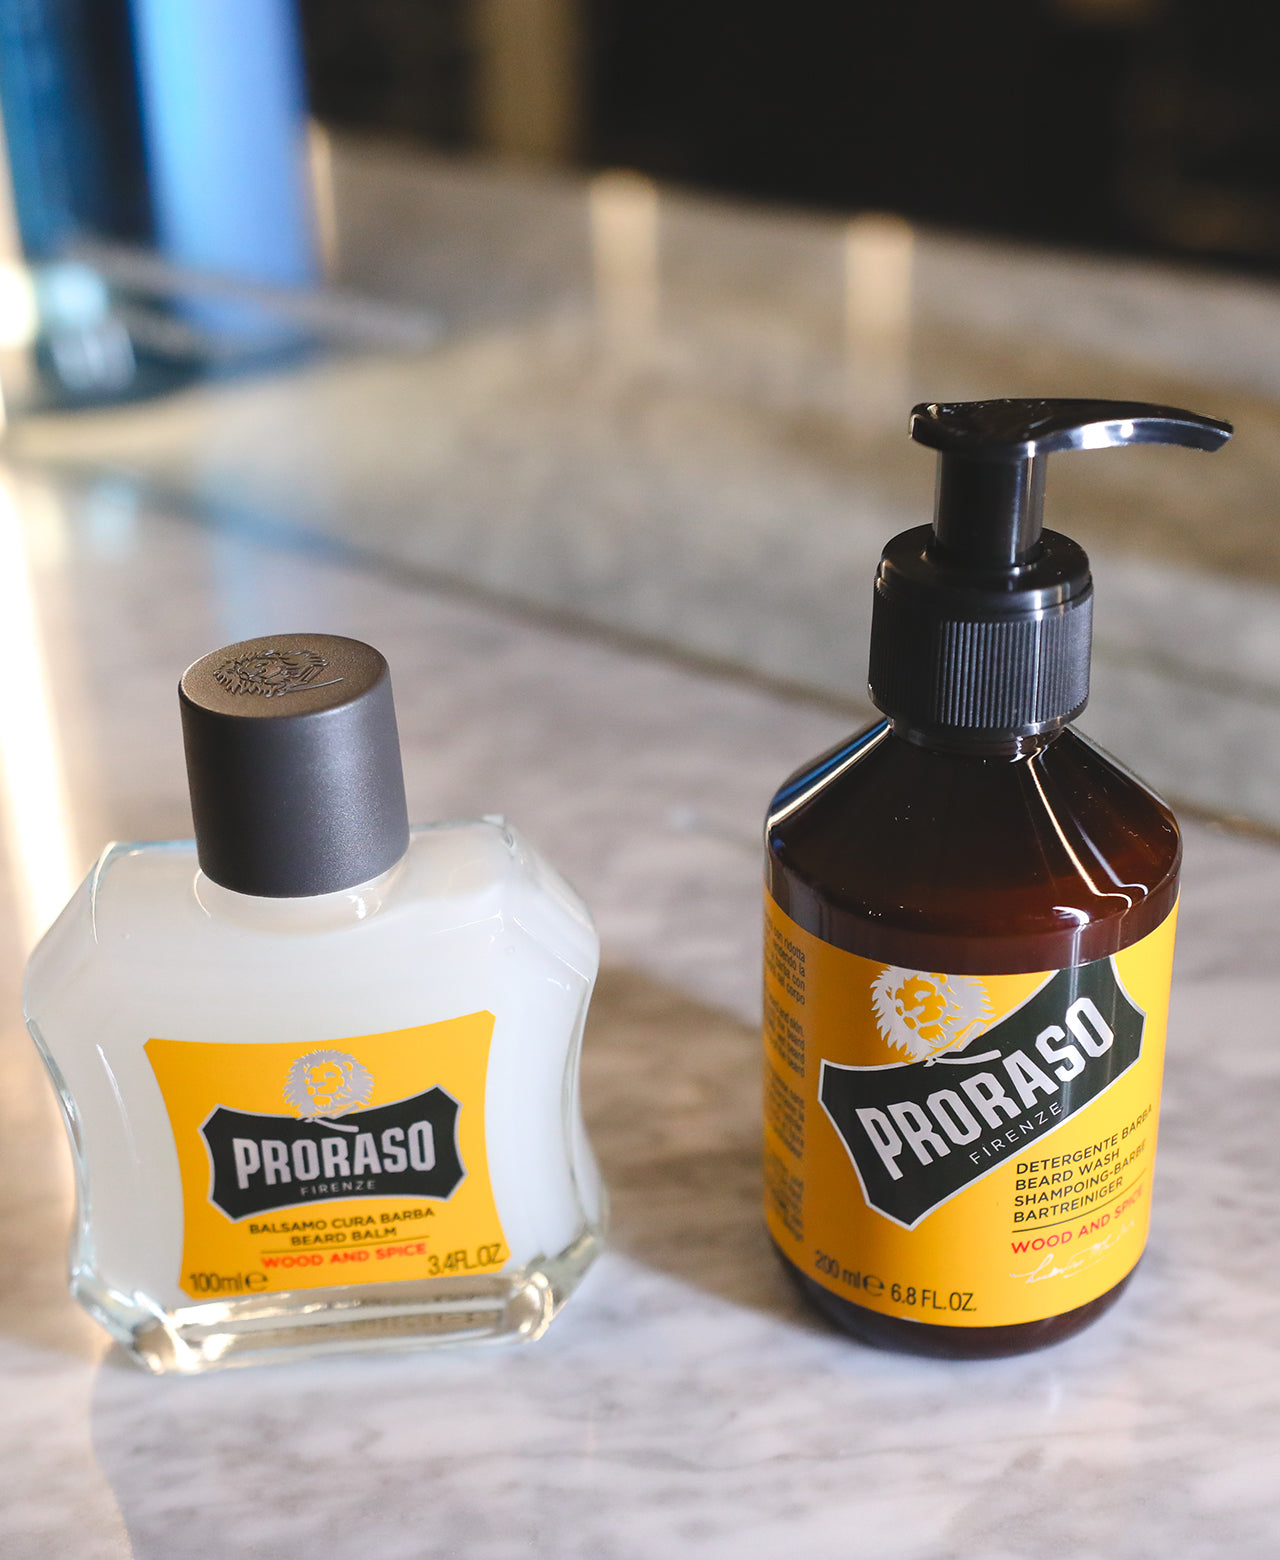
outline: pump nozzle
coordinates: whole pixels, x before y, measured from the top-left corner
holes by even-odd
[[[1075,541],[1042,527],[1045,460],[1050,453],[1145,443],[1174,444],[1212,452],[1232,436],[1231,424],[1175,408],[1143,403],[1077,399],[1005,399],[916,406],[911,415],[910,436],[940,453],[934,523],[899,534],[885,548],[876,582],[869,689],[873,702],[910,733],[966,733],[983,742],[1055,731],[1081,712],[1087,700],[1093,586],[1087,557]]]
[[[1182,410],[1147,403],[1076,399],[1005,399],[973,402],[917,405],[910,416],[911,438],[940,452],[934,526],[937,550],[956,564],[989,569],[1024,564],[1032,556],[1042,532],[1045,459],[1051,453],[1138,444],[1169,444],[1209,451],[1218,449],[1233,433],[1230,424]]]

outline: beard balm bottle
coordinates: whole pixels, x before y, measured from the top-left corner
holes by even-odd
[[[1215,450],[1231,435],[1230,425],[1148,404],[1050,400],[918,406],[911,436],[940,452],[935,520],[888,542],[876,581],[868,687],[885,720],[798,772],[775,797],[767,826],[765,986],[765,1209],[771,1235],[799,1289],[835,1324],[871,1345],[956,1359],[1015,1354],[1073,1335],[1116,1301],[1143,1251],[1149,1215],[1181,850],[1174,817],[1151,791],[1070,727],[1088,696],[1092,581],[1084,551],[1041,525],[1045,459],[1050,452],[1152,442]]]
[[[409,829],[389,672],[377,650],[344,637],[298,634],[237,643],[198,660],[181,678],[180,699],[196,840],[109,847],[31,957],[24,996],[29,1027],[57,1090],[71,1139],[79,1193],[70,1276],[73,1295],[148,1370],[188,1372],[299,1354],[541,1335],[599,1250],[603,1195],[578,1108],[578,1068],[584,1018],[598,963],[598,941],[584,904],[520,837],[497,818]]]

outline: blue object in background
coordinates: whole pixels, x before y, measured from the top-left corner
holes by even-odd
[[[131,0],[155,239],[160,254],[176,265],[281,286],[303,286],[316,281],[319,270],[307,173],[305,93],[299,30],[292,0]],[[242,306],[210,301],[190,306],[208,326],[248,327],[252,312]]]
[[[37,373],[24,387],[24,404],[82,404],[161,392],[199,372],[237,369],[309,348],[308,334],[260,299],[238,297],[235,282],[290,288],[312,286],[320,272],[309,185],[304,73],[295,0],[0,0],[0,109],[23,256],[31,270],[37,308],[29,344]],[[151,247],[175,269],[170,279],[140,286],[103,243]],[[182,271],[211,273],[233,284],[227,290],[183,281]]]
[[[56,259],[81,236],[147,243],[151,233],[128,0],[0,0],[0,96],[15,207],[24,253],[32,261]]]
[[[76,221],[70,175],[73,140],[79,140],[81,127],[69,118],[73,98],[68,89],[68,61],[49,12],[27,0],[5,0],[0,6],[0,83],[3,89],[4,119],[15,210],[26,254],[34,259],[56,253],[75,231]]]

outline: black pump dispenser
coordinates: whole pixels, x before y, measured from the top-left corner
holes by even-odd
[[[1054,732],[1078,715],[1088,700],[1093,585],[1087,556],[1074,540],[1041,527],[1046,459],[1050,453],[1146,443],[1173,444],[1212,452],[1232,436],[1231,424],[1177,409],[1143,403],[1077,399],[1003,399],[917,406],[911,414],[910,436],[940,452],[933,526],[919,526],[893,537],[884,550],[875,585],[869,677],[870,698],[905,734],[921,740],[969,740],[979,747]]]

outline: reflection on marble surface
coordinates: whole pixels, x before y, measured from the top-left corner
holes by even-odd
[[[38,640],[82,868],[102,835],[155,837],[187,831],[174,683],[180,667],[215,643],[289,624],[370,637],[392,663],[413,811],[419,817],[506,810],[563,868],[597,911],[608,962],[588,1032],[583,1094],[615,1202],[613,1245],[549,1336],[533,1347],[292,1365],[194,1380],[150,1380],[116,1355],[66,1297],[63,1270],[70,1192],[67,1156],[52,1099],[17,1017],[21,859],[12,855],[0,884],[5,1089],[0,1092],[0,1443],[5,1459],[0,1554],[19,1560],[312,1560],[506,1560],[533,1555],[565,1560],[768,1560],[794,1554],[874,1560],[1071,1560],[1271,1560],[1280,1516],[1275,1170],[1280,1071],[1265,1018],[1280,997],[1270,969],[1280,897],[1280,851],[1230,835],[1191,828],[1153,1243],[1126,1298],[1092,1330],[1043,1354],[997,1363],[949,1364],[880,1355],[833,1336],[794,1299],[770,1255],[757,1208],[759,817],[781,775],[842,733],[843,720],[821,709],[310,553],[183,521],[101,492],[34,487],[21,505]],[[60,542],[41,542],[53,506]]]
[[[1220,456],[1140,450],[1055,461],[1048,523],[1079,538],[1093,556],[1099,589],[1091,730],[1178,798],[1280,824],[1280,553],[1270,501],[1280,475],[1280,291],[1276,285],[965,240],[868,215],[849,221],[733,207],[616,174],[589,180],[429,159],[333,136],[335,283],[388,309],[429,311],[444,331],[438,346],[314,360],[268,380],[195,386],[161,404],[21,422],[9,442],[14,457],[77,476],[88,490],[121,484],[229,522],[322,536],[344,553],[437,578],[815,690],[855,711],[863,695],[872,574],[885,538],[931,514],[933,461],[905,438],[905,411],[914,400],[1033,394],[1121,396],[1181,404],[1235,421],[1239,435]]]
[[[39,620],[39,570],[51,557],[56,569],[61,543],[61,507],[55,496],[37,482],[21,483],[0,474],[0,664],[5,670],[6,688],[0,732],[0,791],[3,795],[11,879],[17,898],[17,923],[22,940],[30,947],[59,911],[82,876],[67,781],[62,736],[54,704],[53,677]]]

